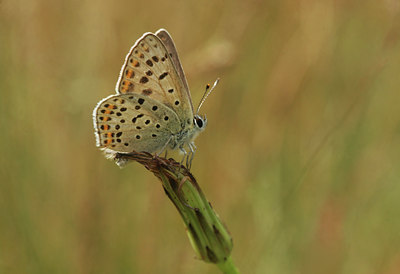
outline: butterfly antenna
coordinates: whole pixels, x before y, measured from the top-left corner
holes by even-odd
[[[209,95],[214,89],[218,83],[220,79],[218,78],[217,78],[210,90],[210,86],[211,85],[207,84],[206,89],[200,102],[196,112],[196,116],[198,114],[201,107],[205,101],[206,99]]]

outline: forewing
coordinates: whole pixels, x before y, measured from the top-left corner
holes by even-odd
[[[180,61],[176,48],[172,38],[168,32],[164,29],[161,29],[156,32],[156,34],[161,40],[165,46],[170,55],[175,67],[184,87],[184,89],[187,93],[192,111],[193,113],[193,106],[190,92],[188,84],[181,64]]]
[[[107,152],[118,152],[125,153],[135,151],[145,151],[151,153],[161,150],[168,141],[172,135],[180,131],[180,124],[177,115],[169,108],[155,100],[146,96],[139,94],[126,94],[124,95],[112,95],[100,101],[94,110],[93,115],[96,139],[96,145],[101,148],[107,150]]]
[[[125,64],[123,65],[117,85],[117,92],[121,94],[141,94],[164,104],[176,112],[180,120],[186,124],[190,124],[193,119],[193,114],[189,92],[177,71],[173,62],[170,55],[162,41],[155,35],[151,33],[146,33],[139,39],[131,49],[126,58]]]

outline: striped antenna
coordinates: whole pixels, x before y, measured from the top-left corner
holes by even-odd
[[[196,116],[198,114],[201,107],[205,101],[206,99],[209,95],[214,89],[219,82],[219,80],[221,79],[217,78],[210,90],[210,86],[211,85],[207,84],[206,89],[200,102],[196,112]]]

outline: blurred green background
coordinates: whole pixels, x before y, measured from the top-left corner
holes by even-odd
[[[195,141],[198,147],[192,170],[207,197],[226,224],[234,239],[233,260],[244,273],[400,273],[400,2],[396,0],[374,1],[116,1],[6,0],[0,2],[0,100],[1,104],[0,167],[0,273],[220,273],[216,267],[196,259],[186,236],[180,216],[164,194],[159,181],[139,164],[134,163],[122,169],[104,158],[95,145],[92,122],[92,110],[99,100],[113,93],[119,72],[129,48],[145,32],[166,28],[175,40],[192,93],[194,104],[198,102],[207,84],[220,77],[221,81],[202,109],[209,119],[208,129]]]

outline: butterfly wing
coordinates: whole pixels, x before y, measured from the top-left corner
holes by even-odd
[[[168,32],[164,29],[161,29],[156,32],[156,34],[161,40],[165,46],[170,55],[175,67],[184,87],[184,89],[187,93],[191,107],[193,113],[193,106],[189,89],[185,74],[184,73],[175,45],[172,38]]]
[[[184,83],[175,66],[171,56],[164,44],[157,36],[151,33],[145,33],[134,45],[131,49],[126,58],[125,64],[123,65],[117,85],[117,93],[122,94],[140,94],[159,102],[172,109],[177,115],[184,128],[192,123],[193,117],[192,105],[188,90]]]
[[[175,112],[161,103],[147,96],[139,94],[122,94],[120,95],[112,95],[100,101],[94,110],[93,115],[96,139],[96,145],[109,153],[118,152],[125,153],[135,151],[158,152],[169,142],[172,135],[177,133],[181,128],[178,117]]]

